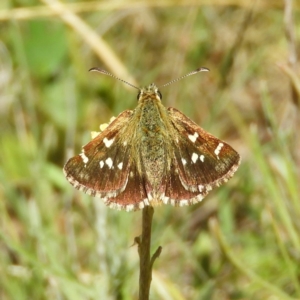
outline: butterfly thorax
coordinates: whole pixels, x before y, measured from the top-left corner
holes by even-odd
[[[137,146],[135,158],[137,161],[138,169],[139,173],[145,176],[146,185],[152,192],[153,199],[154,198],[161,193],[162,183],[170,162],[167,161],[169,149],[168,144],[168,134],[166,129],[165,118],[166,111],[165,107],[161,104],[161,95],[155,85],[151,84],[148,88],[142,89],[139,98],[139,104],[136,110],[135,115],[138,120],[137,124],[136,133]]]

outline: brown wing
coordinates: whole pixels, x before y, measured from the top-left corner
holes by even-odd
[[[172,159],[171,170],[167,177],[165,193],[161,198],[165,203],[170,203],[174,205],[189,205],[201,201],[206,194],[215,186],[219,186],[231,178],[239,166],[240,160],[239,154],[229,145],[210,134],[205,131],[179,111],[173,108],[167,108],[174,132],[172,135],[174,154]]]
[[[132,135],[128,134],[123,134],[127,129],[127,125],[131,118],[133,113],[132,111],[124,111],[102,132],[90,142],[82,148],[82,153],[69,159],[64,168],[64,172],[67,179],[75,188],[93,196],[100,197],[108,205],[114,208],[132,210],[142,206],[143,200],[147,198],[145,193],[142,187],[143,183],[142,179],[138,177],[138,173],[131,164],[131,157],[130,153],[132,145],[131,140]],[[124,139],[124,136],[128,137],[128,141]]]

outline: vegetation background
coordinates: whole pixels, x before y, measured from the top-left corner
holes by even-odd
[[[98,130],[99,126],[126,109],[136,107],[136,90],[106,76],[87,72],[92,67],[101,67],[130,82],[142,86],[152,83],[163,84],[201,66],[209,68],[211,72],[198,74],[162,89],[164,105],[176,107],[208,131],[230,143],[242,156],[242,164],[233,179],[224,186],[213,191],[202,204],[180,208],[165,206],[155,209],[153,233],[153,252],[160,244],[164,250],[155,265],[151,290],[152,299],[269,299],[300,299],[300,201],[299,197],[300,147],[300,69],[299,65],[300,3],[292,0],[278,1],[206,0],[168,1],[78,1],[60,2],[56,0],[5,0],[0,5],[0,258],[0,299],[138,299],[138,256],[136,246],[132,246],[134,238],[141,233],[141,212],[130,213],[111,210],[98,200],[76,191],[64,178],[62,167],[69,157],[81,151],[81,146],[90,141],[90,132]]]

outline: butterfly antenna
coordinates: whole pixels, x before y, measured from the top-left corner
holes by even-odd
[[[161,86],[162,87],[164,87],[174,83],[175,82],[179,81],[186,77],[196,74],[200,72],[208,71],[210,70],[204,67],[201,67],[197,69],[188,73],[187,74],[182,76],[167,83]]]
[[[130,86],[138,90],[139,90],[141,89],[128,82],[122,79],[121,79],[114,75],[103,69],[102,69],[95,67],[93,68],[92,68],[88,71],[98,72],[103,74],[106,75],[110,76]]]

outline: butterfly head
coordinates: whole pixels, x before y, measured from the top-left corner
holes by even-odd
[[[157,86],[153,83],[147,87],[141,88],[139,92],[137,97],[138,101],[142,100],[146,98],[150,98],[151,99],[156,98],[156,100],[161,101],[162,97],[162,95]]]

